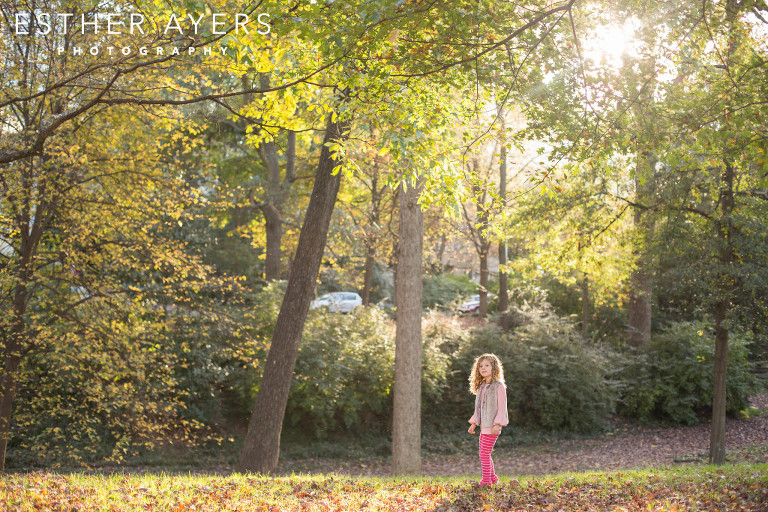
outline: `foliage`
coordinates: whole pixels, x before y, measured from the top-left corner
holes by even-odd
[[[496,211],[493,193],[487,198],[494,217],[484,236],[509,240],[515,256],[509,264],[528,291],[512,293],[511,335],[490,327],[472,334],[435,315],[425,320],[424,403],[459,417],[466,410],[468,361],[482,349],[506,353],[516,422],[551,429],[594,430],[613,405],[611,352],[579,340],[569,325],[528,292],[533,284],[549,289],[549,300],[560,315],[579,315],[577,284],[589,276],[594,340],[612,338],[623,327],[627,280],[638,252],[645,252],[654,272],[655,326],[703,317],[718,301],[732,307],[726,323],[732,339],[731,413],[738,412],[750,389],[742,346],[766,341],[767,296],[766,89],[765,2],[624,2],[479,2],[472,4],[339,1],[259,4],[275,18],[273,35],[194,39],[194,44],[220,44],[232,50],[225,56],[90,55],[87,48],[105,39],[87,31],[3,40],[0,113],[0,310],[0,349],[4,351],[3,375],[20,378],[11,449],[33,461],[116,459],[162,439],[175,440],[248,418],[282,295],[279,283],[260,291],[264,240],[257,204],[272,202],[270,177],[253,149],[266,141],[287,146],[286,128],[298,134],[297,174],[282,182],[285,255],[294,247],[319,134],[340,89],[353,91],[338,114],[355,119],[347,144],[332,142],[334,152],[346,155],[342,196],[347,215],[335,215],[326,254],[325,288],[360,286],[363,255],[392,262],[392,185],[423,172],[432,218],[425,230],[439,248],[431,266],[437,273],[450,233],[438,216],[453,213],[471,187],[484,190],[463,159],[475,153],[494,161],[495,118],[480,113],[493,100],[510,112],[518,101],[528,119],[508,133],[521,152],[515,163],[519,189]],[[392,330],[378,312],[365,310],[346,318],[318,313],[307,328],[292,407],[291,428],[313,436],[388,423]],[[710,328],[704,323],[678,324],[656,337],[647,350],[626,359],[624,413],[681,422],[696,421],[711,395]],[[635,17],[645,21],[617,65],[589,56],[590,39]],[[441,275],[424,279],[424,306],[443,307],[474,289],[468,278]],[[181,39],[145,34],[110,38],[117,45],[174,47]],[[36,2],[40,11],[98,10],[106,3]],[[373,265],[374,301],[391,295],[382,264]],[[654,221],[655,235],[639,236],[632,228],[633,208]],[[195,111],[159,105],[211,96],[218,102]],[[723,171],[733,167],[735,207],[725,211]],[[152,20],[167,18],[174,6],[155,1],[141,7]],[[54,55],[60,41],[87,49],[79,58]],[[270,80],[277,90],[229,98]],[[242,6],[224,1],[216,9],[233,14]],[[132,10],[131,2],[107,2],[120,12]],[[196,0],[184,3],[190,11],[207,8]],[[8,20],[16,3],[1,7]]]
[[[605,420],[612,413],[616,397],[616,383],[612,380],[610,360],[596,348],[583,341],[571,326],[559,319],[526,326],[516,332],[511,359],[508,364],[510,409],[518,424],[541,427],[552,430],[566,430],[578,432],[587,432],[601,429]]]
[[[701,421],[703,412],[708,411],[712,406],[714,345],[714,332],[710,323],[701,321],[675,323],[663,332],[654,336],[646,348],[626,352],[627,364],[620,374],[625,387],[618,411],[629,416],[646,420],[663,420],[675,423],[690,424]],[[729,342],[726,385],[728,414],[736,415],[749,408],[749,398],[756,389],[756,383],[748,360],[749,346],[752,340],[749,334],[732,331]]]
[[[34,277],[40,288],[30,295],[24,320],[31,337],[30,350],[20,366],[19,387],[10,442],[10,462],[23,465],[88,463],[97,460],[115,461],[170,441],[201,442],[210,438],[206,415],[199,410],[211,405],[202,398],[215,393],[217,354],[243,342],[242,324],[250,322],[247,312],[234,319],[222,305],[226,302],[234,313],[243,303],[238,279],[220,276],[201,261],[196,242],[208,235],[200,216],[198,197],[183,181],[170,178],[154,151],[129,134],[143,120],[124,111],[111,139],[98,142],[98,123],[81,125],[82,159],[93,160],[84,177],[85,168],[58,155],[63,170],[70,170],[77,181],[57,200],[68,206],[55,211],[50,229],[43,233],[39,254],[48,261],[37,268]],[[17,252],[10,251],[0,274],[4,286],[0,301],[6,307],[14,300],[6,279],[19,269]],[[130,144],[117,163],[114,145]],[[21,245],[20,236],[6,238],[15,250]],[[7,316],[0,324],[3,331],[11,324]],[[135,165],[146,166],[142,172],[135,172]]]
[[[493,324],[473,331],[469,340],[459,346],[454,358],[451,389],[455,392],[463,388],[466,402],[467,376],[474,358],[484,352],[491,352],[500,357],[504,365],[511,424],[555,431],[591,432],[601,429],[605,420],[613,411],[618,392],[611,352],[583,341],[568,321],[558,316],[544,302],[537,305],[511,306],[511,313],[517,326],[512,332],[506,333]]]
[[[424,308],[431,309],[435,308],[448,309],[458,300],[462,298],[467,298],[477,292],[477,285],[467,276],[462,274],[446,273],[435,275],[427,275],[422,278],[422,303]]]
[[[382,433],[391,426],[394,358],[394,324],[386,313],[374,307],[362,307],[347,315],[329,312],[324,308],[311,311],[303,335],[287,406],[284,426],[288,435],[298,438],[325,438],[332,432],[355,432],[368,431]],[[438,340],[427,338],[424,344],[422,401],[426,404],[434,403],[440,396],[444,388],[449,357],[441,351]],[[263,361],[282,297],[279,285],[274,284],[262,291],[258,298],[261,312],[257,315],[253,336],[263,342],[255,344],[254,361]],[[258,388],[260,370],[243,365],[227,378],[225,384],[236,401],[232,407],[239,417],[247,415]]]
[[[375,308],[359,308],[349,315],[330,313],[322,308],[314,312],[307,321],[294,373],[294,378],[286,412],[286,425],[311,436],[322,437],[329,431],[341,429],[350,430],[372,428],[371,423],[379,422],[390,415],[394,360],[394,335],[385,315]]]
[[[230,510],[293,511],[338,509],[343,510],[365,509],[384,512],[398,510],[500,510],[624,510],[632,512],[694,508],[701,511],[734,510],[753,512],[763,511],[768,503],[768,468],[764,464],[720,468],[706,467],[557,475],[553,477],[503,479],[492,489],[475,488],[467,478],[362,478],[334,474],[267,476],[234,474],[229,476],[144,474],[140,475],[98,475],[39,473],[1,476],[0,485],[4,490],[0,498],[0,506],[9,511],[34,510],[61,510],[81,507],[86,510],[145,510],[172,511],[192,508],[205,511]]]

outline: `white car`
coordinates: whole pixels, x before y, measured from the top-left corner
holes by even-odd
[[[360,295],[354,292],[335,292],[331,293],[325,294],[311,302],[310,309],[316,309],[322,307],[327,307],[330,312],[335,312],[348,313],[352,311],[356,308],[362,305],[362,299]]]
[[[473,295],[466,301],[460,304],[457,308],[457,312],[464,314],[474,314],[478,313],[480,304],[480,295]]]
[[[468,300],[460,304],[456,309],[457,312],[461,314],[469,314],[474,315],[479,313],[480,301],[480,295],[471,295]],[[495,294],[489,293],[488,292],[487,297],[488,302],[493,299],[497,297]]]

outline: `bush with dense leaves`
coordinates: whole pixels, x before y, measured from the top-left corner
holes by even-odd
[[[308,318],[300,346],[286,412],[286,426],[295,433],[323,439],[330,432],[365,430],[382,433],[391,423],[394,379],[395,339],[395,325],[385,312],[373,307],[359,308],[347,315],[331,313],[324,309],[313,311]],[[423,348],[422,402],[433,404],[444,388],[448,363],[448,356],[441,352],[435,340],[425,338]]]
[[[477,286],[467,275],[453,274],[441,274],[434,276],[425,276],[423,279],[422,290],[422,304],[424,308],[431,309],[436,308],[451,309],[452,304],[462,297],[468,297],[479,292]]]
[[[625,384],[625,392],[618,409],[621,414],[646,420],[661,420],[682,424],[692,424],[700,421],[703,414],[711,410],[713,385],[714,331],[709,323],[703,322],[682,322],[673,325],[661,334],[653,336],[647,347],[628,351],[626,365],[620,375]],[[727,413],[734,415],[748,408],[750,395],[755,391],[756,381],[750,370],[748,355],[749,336],[736,332],[731,332],[729,337],[726,386],[727,392]]]
[[[613,411],[618,395],[618,384],[614,378],[615,368],[612,357],[605,356],[607,349],[602,350],[578,336],[570,322],[554,314],[544,301],[534,305],[513,306],[517,327],[510,333],[503,332],[499,327],[492,325],[474,331],[470,339],[459,347],[455,355],[451,385],[452,391],[464,390],[465,400],[469,403],[473,397],[467,393],[468,377],[474,358],[483,353],[490,352],[500,357],[504,365],[511,424],[554,431],[588,432],[599,430]]]
[[[286,422],[288,426],[319,438],[324,437],[327,432],[342,429],[348,430],[360,427],[363,423],[376,421],[385,416],[390,408],[394,366],[394,335],[385,315],[374,308],[359,308],[347,316],[318,309],[307,319],[296,363],[286,414]]]

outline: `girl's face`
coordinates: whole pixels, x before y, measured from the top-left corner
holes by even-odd
[[[491,361],[487,359],[484,359],[478,362],[478,369],[481,376],[486,379],[490,377],[493,373],[493,369]]]

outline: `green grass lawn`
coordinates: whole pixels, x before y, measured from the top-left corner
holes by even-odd
[[[211,476],[190,474],[182,475],[158,473],[113,475],[37,473],[0,475],[0,510],[7,511],[269,511],[335,511],[358,510],[375,511],[418,510],[441,511],[525,510],[608,511],[768,511],[768,464],[715,467],[705,466],[637,471],[583,473],[519,479],[504,479],[494,488],[474,488],[474,478],[354,478],[337,475],[297,475],[273,478],[256,475]]]

